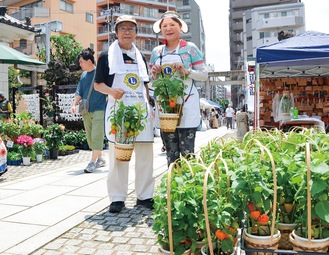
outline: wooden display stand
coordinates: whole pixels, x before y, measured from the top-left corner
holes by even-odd
[[[260,92],[259,96],[260,100],[259,104],[260,122],[264,126],[273,126],[278,127],[278,123],[274,122],[272,115],[272,106],[273,98],[277,92],[281,98],[283,91],[294,94],[294,104],[298,109],[300,115],[316,116],[320,116],[322,121],[324,121],[326,125],[329,123],[329,77],[305,77],[303,78],[286,78],[260,79]],[[309,127],[310,123],[306,124],[293,122],[294,125],[304,126],[305,125]]]

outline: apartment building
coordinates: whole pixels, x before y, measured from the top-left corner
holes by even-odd
[[[136,45],[140,48],[142,53],[149,59],[152,49],[161,42],[162,37],[161,34],[155,34],[152,29],[153,23],[159,19],[163,13],[169,10],[178,11],[189,26],[189,33],[182,35],[182,38],[188,41],[193,41],[205,55],[205,36],[200,9],[195,0],[128,0],[124,1],[118,0],[20,0],[3,0],[2,3],[8,7],[8,13],[15,18],[19,20],[24,21],[26,17],[30,18],[31,25],[39,27],[46,24],[60,21],[61,25],[61,30],[51,30],[51,35],[73,34],[76,40],[81,43],[84,48],[92,47],[98,55],[103,51],[107,50],[109,46],[115,39],[114,27],[116,18],[120,15],[127,14],[134,16],[139,24],[139,28],[136,40]],[[42,30],[40,37],[37,41],[37,44],[46,44],[45,31]],[[27,45],[33,45],[32,41]],[[39,47],[42,45],[35,45]],[[30,51],[27,53],[34,53]]]
[[[244,44],[243,37],[244,27],[243,16],[245,12],[254,8],[261,7],[274,6],[274,5],[278,6],[287,4],[300,3],[302,0],[230,0],[229,28],[230,46],[230,70],[244,70],[244,65],[245,61],[243,53],[244,53]],[[241,86],[236,85],[232,85],[231,90],[232,95],[231,99],[234,107],[238,107],[238,104],[241,103],[240,96],[243,97],[243,91],[241,91]],[[240,80],[245,77],[232,77],[236,80]],[[257,40],[256,38],[253,39]]]
[[[95,46],[97,42],[96,37],[95,22],[97,14],[95,1],[69,0],[8,0],[4,1],[8,8],[10,15],[19,20],[25,20],[26,17],[29,17],[32,25],[34,26],[40,24],[44,25],[55,21],[59,21],[62,23],[62,27],[60,31],[55,31],[52,28],[51,35],[69,34],[73,34],[78,42],[85,48],[90,47],[95,49]],[[45,43],[45,38],[41,40],[37,40],[38,43],[43,44]],[[45,37],[44,30],[41,37]],[[35,45],[39,47],[43,45]],[[28,43],[33,44],[33,41]]]
[[[99,55],[102,51],[107,50],[112,41],[115,39],[114,28],[116,18],[121,15],[124,14],[132,15],[137,21],[139,25],[136,41],[137,46],[148,60],[152,50],[159,43],[162,38],[161,36],[154,33],[152,28],[154,23],[160,18],[162,14],[168,10],[176,10],[176,5],[174,0],[139,0],[141,1],[133,0],[122,1],[118,0],[96,0],[97,4],[97,13],[99,14],[97,17],[97,52]]]
[[[248,58],[256,58],[256,48],[278,42],[278,35],[282,30],[285,34],[296,35],[305,31],[305,12],[303,3],[297,3],[295,4],[290,4],[278,5],[254,8],[246,11],[243,15],[243,55],[242,53],[245,62]]]

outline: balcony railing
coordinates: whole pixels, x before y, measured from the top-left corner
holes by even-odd
[[[19,20],[25,20],[26,17],[31,17],[29,18],[37,17],[46,18],[50,17],[50,15],[49,8],[39,7],[34,7],[32,8],[24,8],[20,9],[20,11],[13,13],[11,16]]]

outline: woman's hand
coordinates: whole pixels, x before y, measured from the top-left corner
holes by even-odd
[[[175,62],[177,63],[173,63],[171,66],[175,69],[180,73],[184,75],[189,75],[190,73],[190,71],[189,70],[185,68],[184,64],[180,62]]]
[[[161,71],[161,66],[159,65],[155,65],[152,67],[152,71],[151,69],[153,79],[157,79],[156,78],[159,73],[161,73],[162,69]]]

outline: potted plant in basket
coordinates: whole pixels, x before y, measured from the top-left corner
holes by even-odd
[[[232,177],[232,193],[235,197],[240,199],[241,206],[243,210],[243,214],[239,216],[240,219],[245,218],[245,228],[243,233],[243,237],[248,248],[277,249],[281,235],[277,227],[276,208],[276,177],[275,166],[270,153],[267,149],[256,140],[251,139],[247,142],[241,152],[241,156],[235,159],[235,164],[236,168]]]
[[[303,168],[304,174],[303,181],[295,196],[295,200],[297,204],[296,209],[297,218],[295,222],[297,226],[290,236],[290,240],[292,243],[294,250],[300,250],[308,252],[316,252],[327,253],[329,248],[329,203],[328,199],[329,189],[328,185],[329,179],[329,160],[327,157],[329,150],[328,144],[320,150],[316,150],[313,145],[312,151],[306,147],[307,152],[306,157],[306,167]]]
[[[204,255],[227,255],[235,253],[235,246],[237,241],[237,237],[239,225],[239,220],[237,216],[237,211],[241,209],[234,206],[236,205],[234,198],[230,193],[230,183],[228,170],[223,163],[214,161],[209,167],[205,175],[203,203],[204,208],[205,224],[206,228],[204,230],[207,234],[207,244],[201,248],[201,253]]]
[[[45,131],[43,137],[46,141],[46,144],[50,151],[50,158],[53,159],[57,159],[58,157],[58,150],[60,145],[62,145],[63,141],[65,126],[61,124],[53,124],[49,126],[45,129]]]
[[[164,254],[171,251],[176,255],[189,254],[196,251],[198,237],[201,232],[201,226],[203,217],[202,196],[203,198],[202,188],[203,178],[205,170],[200,165],[196,165],[189,167],[183,159],[179,164],[171,164],[168,173],[163,176],[160,184],[156,189],[154,197],[154,209],[152,217],[154,220],[152,228],[157,236],[157,243],[160,245],[159,254]],[[193,166],[193,172],[191,169]]]
[[[125,105],[123,101],[116,101],[111,111],[110,119],[111,125],[111,134],[115,135],[115,139],[116,143],[115,145],[116,153],[116,159],[124,161],[129,161],[133,150],[135,141],[137,136],[145,129],[146,125],[146,116],[145,118],[146,111],[141,103],[137,103],[132,105]]]
[[[151,84],[154,89],[154,95],[156,98],[157,108],[160,120],[160,125],[163,132],[174,132],[179,120],[183,105],[185,93],[186,86],[184,83],[184,77],[173,75],[175,76],[160,76]],[[173,119],[173,123],[166,123],[166,121],[169,121]]]
[[[22,155],[24,165],[30,165],[30,161],[31,157],[33,157],[35,152],[34,149],[33,144],[34,142],[32,137],[31,136],[21,135],[17,137],[17,144],[19,144],[19,149]]]

